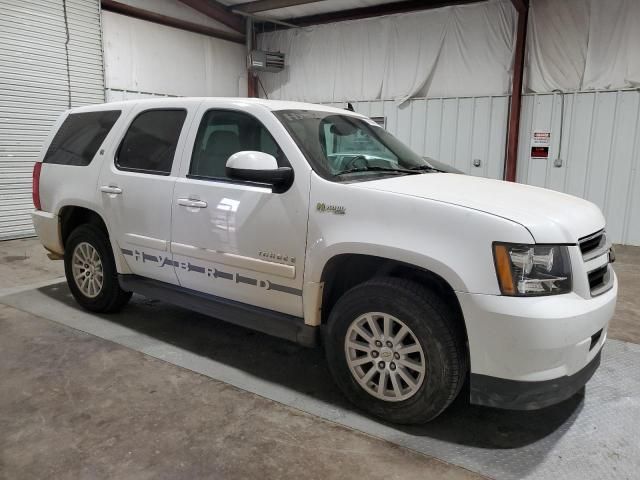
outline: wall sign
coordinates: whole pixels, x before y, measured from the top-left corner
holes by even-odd
[[[531,143],[531,158],[534,159],[545,159],[545,160],[549,158],[550,139],[551,134],[550,131],[544,130],[536,130],[532,132]]]

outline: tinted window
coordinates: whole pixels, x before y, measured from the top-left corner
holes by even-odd
[[[116,164],[119,169],[158,174],[169,174],[171,169],[177,144],[186,115],[186,110],[150,110],[142,113],[135,118],[128,130],[119,149]]]
[[[255,118],[245,113],[230,111],[211,110],[205,114],[198,130],[193,153],[189,174],[194,176],[220,178],[226,178],[225,168],[228,157],[240,151],[259,151],[273,155],[277,160],[279,166],[289,166],[286,158],[273,138],[263,125]]]
[[[85,166],[90,163],[109,132],[120,115],[121,111],[100,111],[98,112],[72,113],[65,120],[54,137],[45,155],[44,162],[58,164],[80,166]]]

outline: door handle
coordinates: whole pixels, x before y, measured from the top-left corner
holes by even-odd
[[[199,200],[197,200],[186,198],[181,198],[177,200],[178,205],[187,207],[192,208],[206,208],[207,206],[207,202]]]
[[[109,194],[120,194],[122,193],[122,189],[116,186],[112,186],[106,185],[108,186],[101,186],[100,189],[101,192]]]

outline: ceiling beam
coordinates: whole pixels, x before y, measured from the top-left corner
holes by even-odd
[[[269,23],[273,24],[280,25],[290,28],[296,28],[297,25],[283,21],[277,19],[259,15],[260,14],[246,13],[241,11],[237,11],[233,11],[238,13],[238,14],[251,19],[256,23],[263,24]]]
[[[235,5],[231,7],[233,12],[254,13],[258,13],[272,10],[318,2],[324,0],[255,0],[244,3]]]
[[[287,22],[296,24],[298,26],[306,26],[367,18],[422,10],[438,8],[447,6],[474,3],[480,2],[484,0],[405,0],[397,2],[349,9],[301,17],[286,19]]]
[[[102,9],[108,11],[155,23],[217,38],[243,44],[245,41],[245,36],[239,33],[225,31],[176,18],[167,16],[112,0],[101,0],[101,5]]]
[[[231,12],[222,4],[214,0],[178,0],[186,5],[213,19],[218,21],[238,32],[243,33],[245,32],[245,20],[241,16]]]

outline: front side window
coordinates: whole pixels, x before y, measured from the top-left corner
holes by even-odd
[[[313,169],[324,178],[334,181],[349,181],[373,179],[382,175],[414,174],[438,170],[430,163],[371,120],[353,116],[321,111],[305,110],[286,110],[273,112],[289,132],[309,161]]]
[[[49,147],[43,160],[46,163],[77,166],[86,166],[90,163],[109,132],[121,114],[120,110],[103,111],[76,113],[70,113],[58,130]]]
[[[274,139],[261,122],[252,116],[242,112],[222,110],[209,110],[203,117],[197,133],[189,172],[190,176],[197,177],[223,179],[228,178],[226,174],[226,163],[230,156],[241,151],[258,151],[270,154],[276,158],[279,166],[289,166],[285,156]]]
[[[144,173],[167,175],[170,173],[177,145],[186,115],[186,110],[149,110],[138,115],[131,124],[119,148],[116,161],[116,165],[119,169]]]

